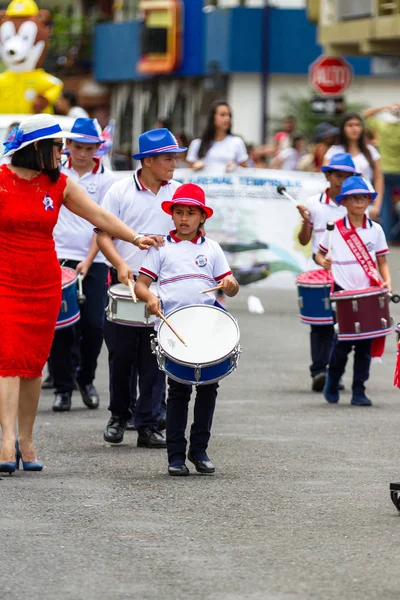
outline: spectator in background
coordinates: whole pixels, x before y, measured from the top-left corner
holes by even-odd
[[[394,214],[394,205],[393,201],[394,189],[400,189],[400,104],[389,105],[365,110],[363,114],[367,121],[368,126],[379,135],[379,145],[382,163],[382,169],[384,177],[384,191],[380,214],[380,221],[388,241],[393,240],[393,234],[392,229],[395,223]]]
[[[380,154],[373,145],[367,144],[365,136],[364,123],[362,117],[356,113],[349,113],[343,117],[340,127],[339,144],[331,146],[326,153],[323,161],[323,165],[329,164],[331,158],[336,154],[346,152],[351,155],[357,171],[361,174],[368,183],[374,188],[378,195],[370,206],[369,214],[371,218],[376,219],[379,215],[382,202],[384,185],[383,175],[380,160]]]
[[[272,168],[293,171],[300,170],[302,158],[307,154],[305,137],[302,134],[296,133],[293,138],[292,145],[280,151],[272,160],[270,166]]]
[[[293,146],[293,143],[297,124],[296,120],[294,116],[286,116],[283,120],[282,130],[274,134],[273,139],[273,145],[274,155],[281,151]]]
[[[314,140],[316,144],[314,151],[314,167],[315,171],[319,172],[323,164],[323,158],[328,150],[335,142],[340,130],[334,125],[328,122],[321,122],[316,127]]]
[[[218,101],[212,105],[209,114],[207,124],[201,138],[197,138],[192,141],[188,150],[187,157],[187,161],[194,170],[199,170],[206,168],[221,170],[225,172],[231,171],[238,166],[247,167],[248,154],[243,139],[231,133],[232,121],[232,115],[230,107],[226,102]]]
[[[67,90],[63,90],[55,105],[56,110],[57,114],[71,117],[75,119],[78,118],[89,118],[89,115],[82,107],[78,106],[77,96],[71,91]]]

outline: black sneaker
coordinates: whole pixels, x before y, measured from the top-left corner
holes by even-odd
[[[327,373],[323,372],[316,375],[312,378],[312,391],[318,392],[322,392],[324,390],[326,379],[326,374]]]
[[[99,407],[99,403],[100,399],[97,391],[93,384],[86,384],[88,385],[79,386],[80,392],[81,392],[82,400],[86,407],[90,409],[96,409]]]
[[[157,448],[166,448],[166,441],[163,435],[158,431],[147,428],[138,432],[138,436],[137,445],[138,447]]]
[[[117,444],[121,443],[123,440],[124,434],[126,427],[127,421],[122,419],[117,416],[111,416],[103,433],[104,440],[107,442]]]
[[[70,410],[71,406],[71,399],[72,393],[70,392],[66,392],[62,393],[57,393],[53,402],[52,409],[53,411],[58,412],[65,412]]]

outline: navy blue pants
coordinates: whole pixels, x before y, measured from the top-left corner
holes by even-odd
[[[312,364],[310,366],[310,372],[312,377],[326,372],[332,349],[334,334],[333,325],[320,325],[322,326],[311,325],[310,340]]]
[[[352,388],[353,396],[362,395],[365,393],[365,383],[369,378],[371,358],[371,339],[351,341],[340,341],[335,337],[334,344],[331,355],[328,373],[334,384],[338,383],[344,373],[348,358],[348,356],[354,347],[354,355],[353,378]]]
[[[104,328],[104,335],[109,354],[109,384],[110,398],[109,409],[113,415],[125,420],[129,420],[131,416],[130,408],[132,397],[132,388],[135,384],[135,378],[138,378],[139,395],[136,401],[134,416],[134,424],[139,431],[148,428],[157,429],[157,422],[160,415],[162,398],[165,393],[165,372],[159,371],[156,356],[151,353],[150,337],[154,332],[154,327],[140,327],[121,325],[106,321]]]
[[[168,387],[166,430],[167,450],[169,463],[179,460],[185,460],[187,442],[185,435],[188,417],[188,408],[193,385],[180,383],[168,378]],[[194,409],[194,418],[190,433],[190,451],[193,457],[199,460],[203,459],[206,453],[210,436],[217,395],[218,383],[196,386],[196,395]]]
[[[74,378],[76,373],[78,384],[84,386],[92,383],[95,377],[98,357],[102,348],[104,317],[105,313],[108,269],[104,263],[93,263],[83,281],[83,292],[86,297],[86,302],[80,306],[81,317],[79,322],[75,325],[55,331],[50,357],[50,369],[54,379],[55,393],[73,392],[74,387]],[[72,260],[62,261],[64,266],[75,268],[80,261]],[[76,370],[77,354],[79,358],[79,364]]]

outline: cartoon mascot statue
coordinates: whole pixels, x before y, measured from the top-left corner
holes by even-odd
[[[30,114],[35,113],[54,113],[53,107],[63,88],[63,83],[57,78],[39,68],[45,58],[50,30],[51,14],[46,10],[40,10],[33,0],[13,0],[5,11],[0,11],[0,57],[6,67],[5,71],[0,74],[0,113]]]

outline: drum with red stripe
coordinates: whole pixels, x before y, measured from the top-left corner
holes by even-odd
[[[80,312],[78,303],[77,286],[77,274],[75,270],[69,267],[65,267],[61,267],[62,273],[62,300],[59,314],[57,319],[56,330],[71,326],[80,319]]]
[[[305,272],[300,274],[296,277],[296,281],[298,293],[298,300],[300,311],[300,318],[303,323],[310,325],[332,325],[334,322],[330,299],[330,292],[332,284],[332,279],[330,273],[323,269]]]
[[[392,333],[392,322],[389,309],[389,293],[388,289],[381,287],[370,287],[359,290],[344,290],[335,292],[331,294],[332,306],[336,313],[336,319],[335,330],[339,340],[356,340],[381,337]]]

